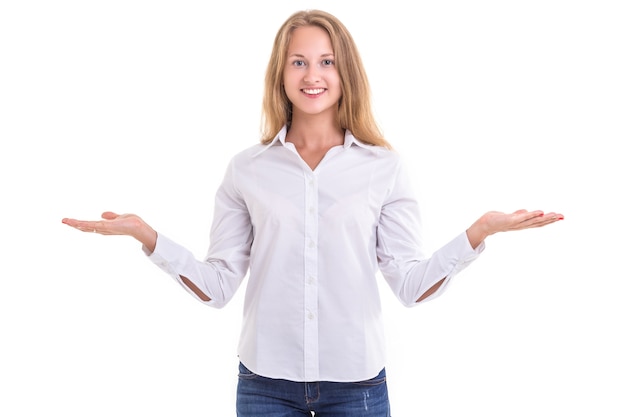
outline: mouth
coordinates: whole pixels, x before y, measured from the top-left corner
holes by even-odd
[[[317,96],[325,92],[327,90],[323,88],[306,88],[300,90],[307,95],[312,96]]]

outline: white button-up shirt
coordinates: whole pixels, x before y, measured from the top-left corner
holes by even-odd
[[[211,299],[206,305],[222,307],[229,301],[244,279],[248,275],[241,335],[238,354],[241,361],[252,371],[263,376],[298,381],[358,381],[375,377],[385,365],[384,341],[377,275],[379,271],[400,301],[407,306],[413,306],[422,294],[441,279],[448,277],[431,299],[440,294],[455,275],[477,257],[485,245],[472,249],[464,232],[428,257],[423,253],[418,205],[399,156],[395,151],[362,143],[346,130],[343,146],[332,147],[314,171],[301,159],[293,144],[285,141],[286,131],[284,127],[271,144],[254,145],[233,157],[217,192],[208,254],[204,260],[196,260],[191,252],[162,235],[158,235],[156,247],[150,258],[200,300],[180,279],[186,277]]]

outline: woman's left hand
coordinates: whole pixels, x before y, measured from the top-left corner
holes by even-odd
[[[495,211],[490,211],[481,216],[467,231],[468,238],[473,248],[475,248],[488,236],[500,232],[519,230],[542,227],[564,219],[563,214],[551,212],[549,214],[539,210],[532,211],[522,210],[518,210],[512,213],[506,213]]]

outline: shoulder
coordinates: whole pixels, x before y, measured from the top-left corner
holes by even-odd
[[[237,152],[230,157],[230,166],[242,166],[248,165],[251,163],[266,151],[267,147],[272,145],[265,145],[260,143],[252,145]]]
[[[398,151],[383,146],[367,144],[361,142],[357,140],[355,140],[352,146],[362,157],[368,158],[382,165],[400,167],[403,163],[403,159]]]
[[[398,152],[391,148],[385,147],[385,146],[368,143],[361,140],[354,136],[351,131],[347,130],[345,131],[344,146],[354,148],[363,151],[360,153],[368,154],[380,159],[392,162],[397,160],[399,156]]]
[[[234,160],[244,160],[253,158],[258,155],[262,153],[266,150],[269,145],[259,143],[250,146],[234,154],[232,158]]]

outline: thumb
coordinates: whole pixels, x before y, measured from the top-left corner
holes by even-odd
[[[119,215],[113,212],[109,211],[106,211],[102,213],[101,217],[104,219],[108,220],[112,220],[118,217]]]

